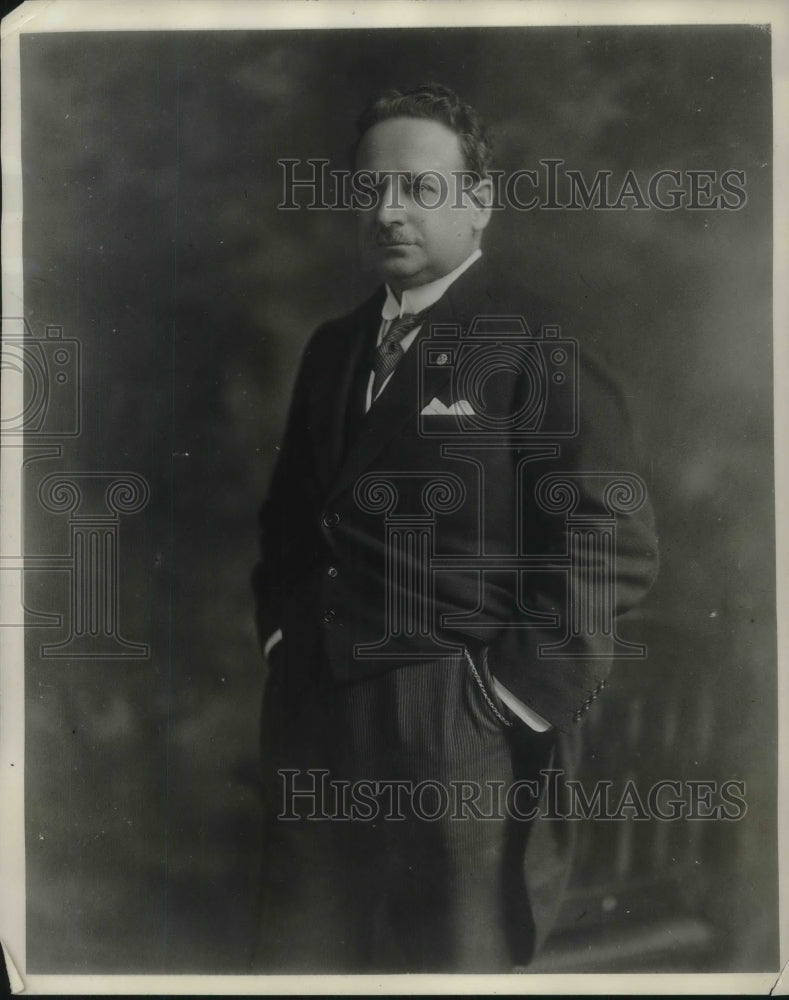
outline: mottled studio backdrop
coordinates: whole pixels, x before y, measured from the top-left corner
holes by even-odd
[[[63,440],[60,458],[30,448],[26,480],[26,551],[55,557],[70,553],[69,514],[43,511],[37,487],[50,472],[89,471],[82,484],[101,501],[99,473],[137,473],[151,489],[146,508],[118,518],[119,634],[151,648],[145,659],[50,658],[40,648],[69,638],[69,573],[56,568],[27,573],[28,608],[63,615],[62,627],[28,631],[26,750],[28,968],[35,972],[241,970],[255,883],[257,713],[264,672],[254,635],[248,577],[256,556],[256,510],[266,488],[298,355],[318,321],[349,309],[371,286],[358,269],[351,212],[280,212],[280,158],[325,157],[341,169],[360,105],[383,86],[435,79],[458,89],[491,122],[501,169],[537,168],[540,158],[557,157],[590,179],[598,169],[647,179],[658,169],[745,170],[747,203],[738,210],[497,212],[486,235],[486,252],[572,317],[563,333],[593,342],[620,371],[641,435],[662,544],[661,580],[628,632],[649,646],[648,660],[618,665],[601,719],[588,727],[599,776],[746,781],[748,813],[738,822],[652,824],[597,824],[587,840],[564,928],[565,966],[756,970],[776,963],[776,709],[771,368],[771,122],[770,34],[746,27],[84,34],[22,36],[25,310],[34,337],[54,323],[81,344],[81,435]],[[50,432],[72,403],[53,389]],[[586,925],[593,944],[572,944]]]

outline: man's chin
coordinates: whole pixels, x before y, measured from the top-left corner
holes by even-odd
[[[419,283],[420,268],[414,265],[414,261],[388,256],[384,258],[379,256],[375,263],[374,269],[380,278],[393,286],[407,287],[409,283],[414,282]]]

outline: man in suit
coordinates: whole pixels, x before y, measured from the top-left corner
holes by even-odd
[[[655,578],[656,552],[651,511],[636,476],[620,394],[606,373],[555,326],[557,318],[521,285],[490,274],[482,254],[482,236],[491,218],[490,144],[478,114],[445,87],[390,92],[371,104],[359,119],[355,166],[376,197],[359,211],[362,249],[383,285],[353,313],[319,327],[305,350],[272,483],[261,513],[261,559],[253,575],[260,639],[269,664],[262,723],[265,828],[259,963],[272,972],[504,972],[529,961],[551,926],[570,867],[573,824],[545,820],[546,772],[571,773],[578,757],[578,725],[604,686],[613,654],[622,649],[612,617],[636,604]]]

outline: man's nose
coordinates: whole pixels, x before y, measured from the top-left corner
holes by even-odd
[[[399,221],[403,221],[405,213],[405,206],[402,192],[396,184],[392,177],[385,180],[379,188],[376,209],[376,219],[380,225],[388,225]]]

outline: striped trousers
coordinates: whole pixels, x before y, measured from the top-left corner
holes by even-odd
[[[534,930],[522,862],[531,825],[527,820],[529,788],[522,786],[515,811],[505,801],[517,778],[538,775],[550,752],[550,739],[527,732],[493,693],[492,681],[481,658],[454,657],[403,666],[375,676],[340,685],[272,668],[264,696],[261,736],[264,798],[263,861],[256,969],[271,973],[507,972],[531,958]]]

